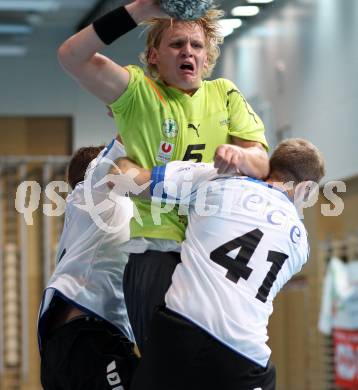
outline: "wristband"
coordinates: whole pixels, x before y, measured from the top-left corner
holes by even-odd
[[[123,35],[135,28],[137,25],[133,19],[124,6],[121,6],[99,18],[93,22],[93,27],[98,36],[106,46],[110,44],[118,38]]]

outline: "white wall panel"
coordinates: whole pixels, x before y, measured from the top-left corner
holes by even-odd
[[[237,39],[231,39],[226,46],[223,54],[224,61],[231,60],[234,52],[236,56],[235,64],[221,69],[230,69],[228,76],[236,82],[249,101],[260,102],[259,106],[271,107],[271,117],[267,124],[269,139],[275,141],[275,131],[289,125],[292,129],[285,134],[289,135],[308,138],[318,145],[327,159],[327,175],[325,180],[342,179],[358,174],[358,155],[356,151],[358,144],[357,126],[358,116],[358,27],[356,21],[358,17],[358,2],[354,0],[286,0],[278,12],[272,14],[260,24],[239,33]]]

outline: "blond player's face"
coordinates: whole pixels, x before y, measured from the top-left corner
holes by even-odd
[[[156,65],[159,73],[159,78],[169,85],[187,92],[194,92],[200,85],[203,73],[207,66],[207,51],[204,33],[201,27],[197,25],[192,25],[178,22],[172,27],[164,31],[158,49],[152,48],[149,57],[149,62]]]

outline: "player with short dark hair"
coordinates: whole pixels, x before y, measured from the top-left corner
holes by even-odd
[[[82,147],[77,150],[73,155],[69,163],[67,171],[67,178],[68,182],[73,190],[78,183],[84,181],[85,174],[89,164],[93,160],[94,160],[105,146],[96,146]]]
[[[139,169],[136,179],[138,186],[151,179],[150,193],[161,201],[172,202],[189,206],[188,227],[181,251],[181,262],[174,271],[171,285],[165,297],[165,307],[159,307],[154,315],[150,334],[141,363],[135,375],[131,390],[192,390],[197,389],[214,390],[273,390],[275,386],[275,371],[269,360],[271,349],[266,345],[268,320],[273,308],[273,299],[288,280],[302,268],[309,256],[309,247],[306,230],[298,215],[296,208],[306,196],[312,182],[318,182],[324,174],[323,157],[314,145],[304,139],[289,139],[279,144],[271,157],[271,172],[265,181],[239,176],[220,176],[211,164],[183,162],[173,162],[150,171],[139,167],[127,160],[119,160],[118,165],[122,175],[129,169]],[[121,177],[113,167],[110,179],[116,186],[121,187]]]
[[[67,196],[64,226],[58,248],[56,268],[44,292],[39,313],[38,334],[41,358],[41,382],[44,390],[78,390],[82,389],[101,390],[117,388],[128,390],[137,359],[133,351],[134,338],[130,325],[124,301],[122,286],[123,272],[128,256],[121,245],[129,240],[129,222],[132,215],[132,203],[128,197],[111,197],[116,202],[110,203],[107,186],[96,186],[97,182],[106,174],[114,159],[125,155],[123,146],[114,140],[108,147],[84,147],[75,152],[69,164],[68,179],[73,191]],[[97,225],[93,217],[95,209],[105,202],[108,206],[97,213],[109,230]]]

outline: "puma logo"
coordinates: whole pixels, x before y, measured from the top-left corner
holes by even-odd
[[[197,127],[193,124],[189,123],[188,125],[188,129],[193,129],[195,131],[198,138],[200,137],[199,133],[199,129],[200,125],[199,123]]]

